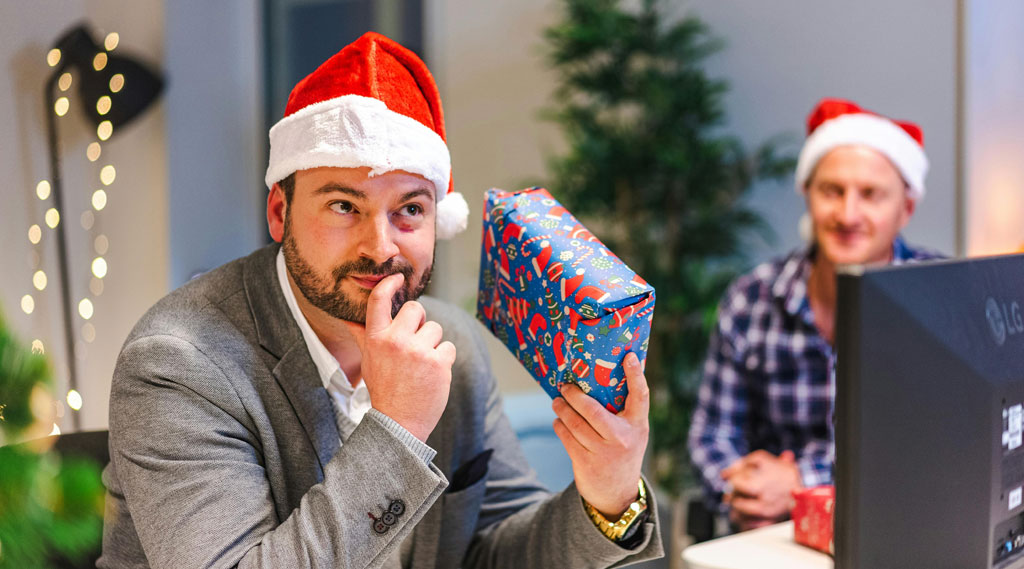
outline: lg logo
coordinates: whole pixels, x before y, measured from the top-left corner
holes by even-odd
[[[986,316],[994,339],[998,346],[1003,345],[1007,337],[1024,332],[1024,320],[1019,303],[1015,301],[1008,303],[999,303],[994,298],[988,297],[986,304]]]

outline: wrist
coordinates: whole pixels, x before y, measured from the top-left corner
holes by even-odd
[[[585,510],[597,529],[612,541],[619,542],[628,534],[632,536],[634,527],[643,522],[647,515],[648,504],[647,489],[641,478],[637,485],[637,498],[631,503],[613,519],[608,518],[600,511],[584,499],[582,500]]]

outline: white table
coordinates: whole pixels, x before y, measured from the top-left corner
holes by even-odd
[[[793,539],[793,523],[790,521],[754,530],[720,538],[688,547],[682,553],[685,566],[689,569],[833,569],[834,565],[832,557],[796,543]]]

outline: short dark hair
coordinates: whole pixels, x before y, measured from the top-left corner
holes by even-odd
[[[290,206],[293,197],[295,185],[295,173],[293,173],[278,182],[278,184],[284,192],[286,200],[286,204]]]

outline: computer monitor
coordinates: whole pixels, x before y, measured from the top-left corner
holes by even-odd
[[[953,569],[1024,568],[1024,440],[1024,255],[843,271],[838,278],[836,409],[836,482],[835,569]]]

